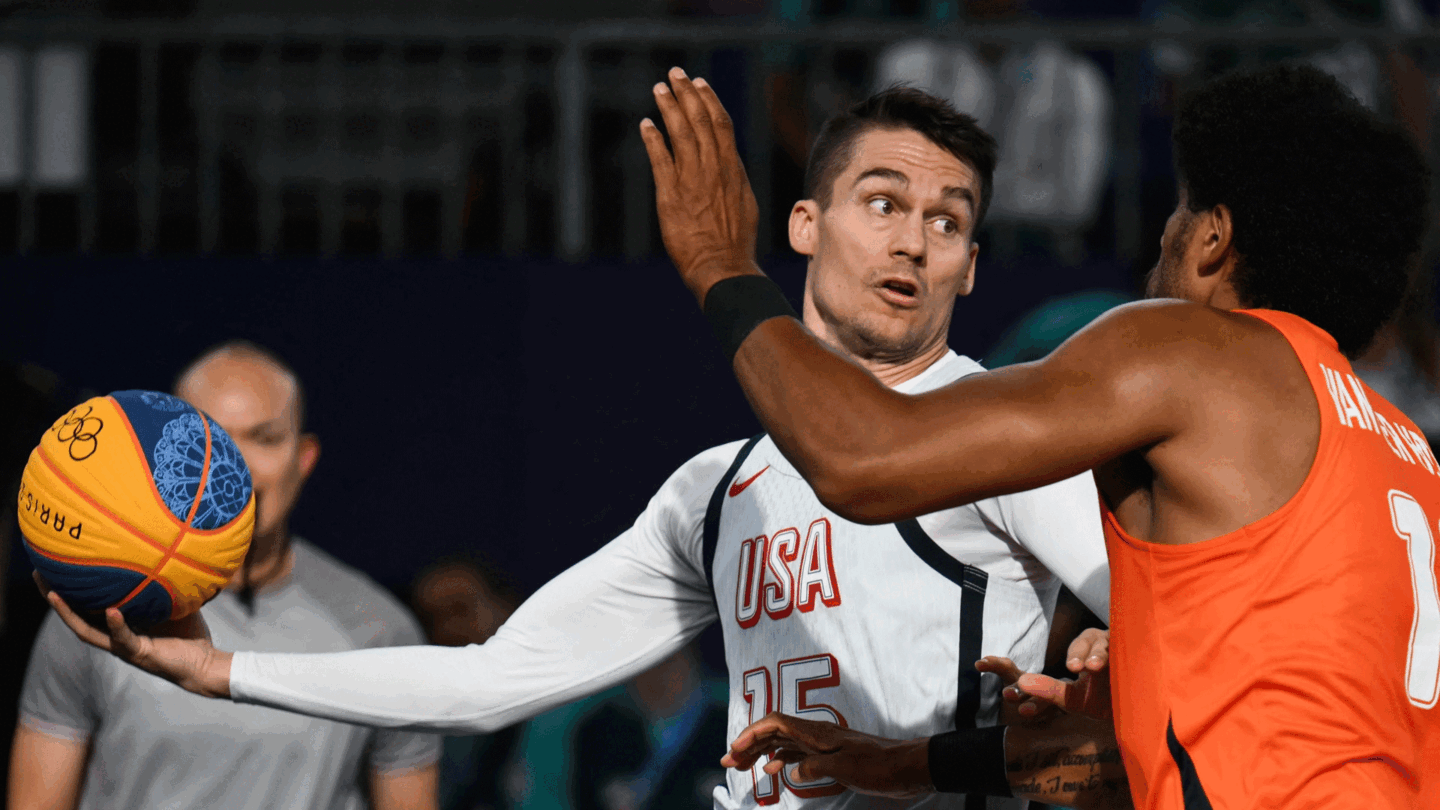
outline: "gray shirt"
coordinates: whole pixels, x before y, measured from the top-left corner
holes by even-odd
[[[20,704],[21,723],[47,735],[92,743],[78,808],[305,808],[347,810],[364,807],[369,771],[396,772],[430,765],[439,759],[439,738],[434,735],[383,730],[195,696],[81,642],[51,612],[42,626],[26,676]],[[373,581],[302,540],[294,540],[294,569],[286,582],[255,596],[253,617],[228,590],[201,609],[218,649],[282,652],[327,652],[424,643],[416,623],[401,605]]]

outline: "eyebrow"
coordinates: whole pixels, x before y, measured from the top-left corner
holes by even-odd
[[[246,429],[245,434],[251,435],[275,429],[284,429],[284,422],[286,421],[284,416],[278,416],[253,425]]]
[[[852,187],[857,186],[862,182],[871,178],[877,178],[896,182],[902,187],[908,187],[909,177],[902,172],[894,169],[878,167],[863,171],[856,179]],[[941,197],[948,199],[958,199],[969,203],[972,210],[976,207],[976,195],[970,187],[956,187],[952,186],[944,189]]]
[[[874,178],[884,179],[893,181],[899,184],[903,187],[908,187],[909,179],[903,172],[893,169],[878,167],[863,171],[856,179],[852,186],[856,186],[867,179]]]
[[[951,198],[960,199],[968,202],[973,210],[975,206],[976,200],[975,195],[972,189],[968,187],[947,187],[941,195],[945,198]]]

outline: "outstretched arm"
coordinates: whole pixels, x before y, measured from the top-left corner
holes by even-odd
[[[733,367],[758,417],[785,454],[813,486],[822,501],[845,518],[866,523],[887,522],[1061,480],[1127,452],[1169,438],[1180,416],[1169,383],[1177,358],[1163,352],[1135,350],[1165,341],[1155,330],[1175,328],[1154,316],[1154,305],[1142,304],[1104,318],[1043,361],[967,377],[943,389],[913,398],[892,391],[859,366],[829,349],[794,318],[772,317],[753,329],[740,345]],[[654,93],[671,140],[669,149],[658,129],[647,120],[640,126],[655,175],[658,212],[667,249],[689,288],[704,306],[711,289],[723,280],[760,274],[753,257],[754,201],[735,147],[730,122],[712,89],[676,70]]]
[[[197,632],[186,638],[135,636],[112,609],[108,634],[89,626],[51,593],[52,605],[81,638],[198,694],[259,704],[335,720],[382,727],[465,733],[487,733],[631,678],[681,648],[714,619],[714,607],[699,560],[700,530],[705,503],[736,448],[729,446],[705,453],[672,476],[632,529],[557,577],[530,597],[487,643],[460,648],[431,646],[391,647],[332,653],[225,653],[217,650]]]

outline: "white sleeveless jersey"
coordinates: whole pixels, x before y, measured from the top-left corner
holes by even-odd
[[[999,711],[999,678],[977,672],[972,664],[984,655],[1008,656],[1027,672],[1042,669],[1059,579],[1046,573],[1015,578],[1014,569],[1034,569],[1033,559],[975,505],[896,524],[869,526],[848,522],[829,511],[769,437],[757,437],[741,447],[711,497],[705,520],[703,550],[723,630],[730,685],[730,737],[774,709],[792,716],[838,723],[887,738],[914,739],[960,728],[994,725]],[[949,808],[1022,808],[1023,800],[942,794],[898,803],[853,793],[830,781],[802,784],[785,771],[777,778],[763,773],[763,759],[749,772],[728,771],[728,796],[717,790],[717,807],[848,808],[894,806]],[[1078,502],[1095,527],[1078,533],[1062,522],[1057,524],[1089,565],[1104,569],[1104,549],[1095,545],[1098,520],[1092,486]],[[981,369],[977,364],[951,354],[920,381],[928,389]],[[1073,517],[1076,500],[1062,501],[1054,518]]]
[[[729,672],[731,737],[770,710],[838,723],[887,737],[908,739],[996,721],[998,710],[998,679],[974,672],[972,663],[986,653],[1008,656],[1026,670],[1040,669],[1056,594],[1062,582],[1103,619],[1108,616],[1108,574],[1096,490],[1089,475],[887,526],[859,526],[832,515],[768,439],[711,447],[672,473],[631,528],[533,593],[487,643],[460,648],[413,647],[330,654],[236,652],[229,683],[234,699],[353,723],[460,733],[487,733],[632,678],[681,648],[715,620],[722,621]],[[718,808],[1020,808],[1018,800],[944,795],[893,801],[731,770],[713,797]],[[982,368],[970,359],[951,353],[896,389],[907,394],[935,388]]]

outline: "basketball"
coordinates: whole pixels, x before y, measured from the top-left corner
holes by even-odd
[[[82,402],[46,431],[23,469],[17,516],[32,565],[75,610],[97,612],[117,605],[131,625],[142,627],[191,614],[221,590],[242,563],[249,547],[255,512],[250,472],[234,442],[212,419],[185,402],[168,394],[146,391],[121,391]]]

